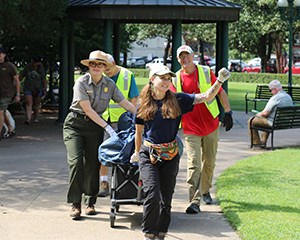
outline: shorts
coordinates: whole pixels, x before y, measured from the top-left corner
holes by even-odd
[[[3,97],[5,98],[0,98],[0,110],[2,111],[7,110],[8,107],[12,100],[12,98],[7,98]]]
[[[38,91],[36,95],[32,93],[34,92],[29,90],[24,90],[24,95],[27,96],[32,96],[36,97],[37,96],[42,97],[43,95],[43,90],[39,90],[39,93]]]

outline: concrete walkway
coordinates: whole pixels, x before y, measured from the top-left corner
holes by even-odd
[[[79,221],[73,221],[69,216],[70,207],[66,202],[66,194],[68,186],[68,166],[66,160],[66,151],[62,138],[62,126],[54,123],[57,118],[57,114],[42,114],[40,123],[28,126],[23,124],[23,116],[16,116],[17,130],[17,135],[10,139],[3,139],[0,144],[0,238],[4,240],[14,240],[18,239],[25,240],[82,240],[86,239],[93,240],[130,240],[143,239],[140,227],[142,212],[142,206],[130,205],[122,205],[115,222],[116,228],[110,228],[110,198],[99,198],[96,205],[97,215],[93,216],[85,216]],[[184,154],[181,163],[172,210],[172,220],[166,240],[174,240],[239,239],[239,237],[224,218],[218,205],[201,205],[202,213],[195,215],[188,215],[184,212],[188,204],[186,182],[186,154]],[[241,112],[234,112],[234,127],[230,132],[220,131],[220,139],[215,179],[221,174],[223,170],[233,165],[239,160],[263,152],[250,150],[246,124],[248,118],[252,115],[247,115]],[[300,145],[299,130],[275,132],[274,146]],[[213,187],[211,195],[215,196],[215,191]]]

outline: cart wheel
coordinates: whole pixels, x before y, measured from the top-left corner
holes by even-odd
[[[113,228],[114,228],[115,224],[114,226],[115,220],[115,214],[112,214],[111,212],[110,219],[110,227]]]
[[[114,224],[116,216],[115,212],[116,208],[116,206],[114,205],[111,206],[110,219],[110,227],[113,228],[114,226]]]

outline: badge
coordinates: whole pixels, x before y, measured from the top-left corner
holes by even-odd
[[[109,92],[108,91],[108,87],[105,87],[104,90],[105,93]]]

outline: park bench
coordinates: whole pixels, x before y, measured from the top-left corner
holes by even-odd
[[[245,95],[245,97],[246,111],[245,109],[246,115],[248,112],[248,102],[254,102],[254,106],[253,110],[257,110],[257,103],[260,102],[268,102],[269,98],[273,96],[269,89],[268,85],[262,85],[258,84],[256,88],[255,96],[254,98],[250,98],[248,95],[249,93],[248,91]],[[300,103],[300,86],[294,86],[290,87],[286,86],[282,86],[283,90],[290,94],[293,100],[294,104]]]
[[[300,106],[292,106],[288,107],[277,107],[275,114],[274,119],[273,125],[269,127],[258,127],[252,126],[252,122],[254,118],[254,116],[250,121],[251,141],[251,149],[253,146],[253,132],[252,130],[254,129],[262,131],[269,132],[271,136],[271,147],[272,151],[274,149],[273,142],[274,135],[274,131],[279,130],[285,130],[289,129],[300,128]]]

